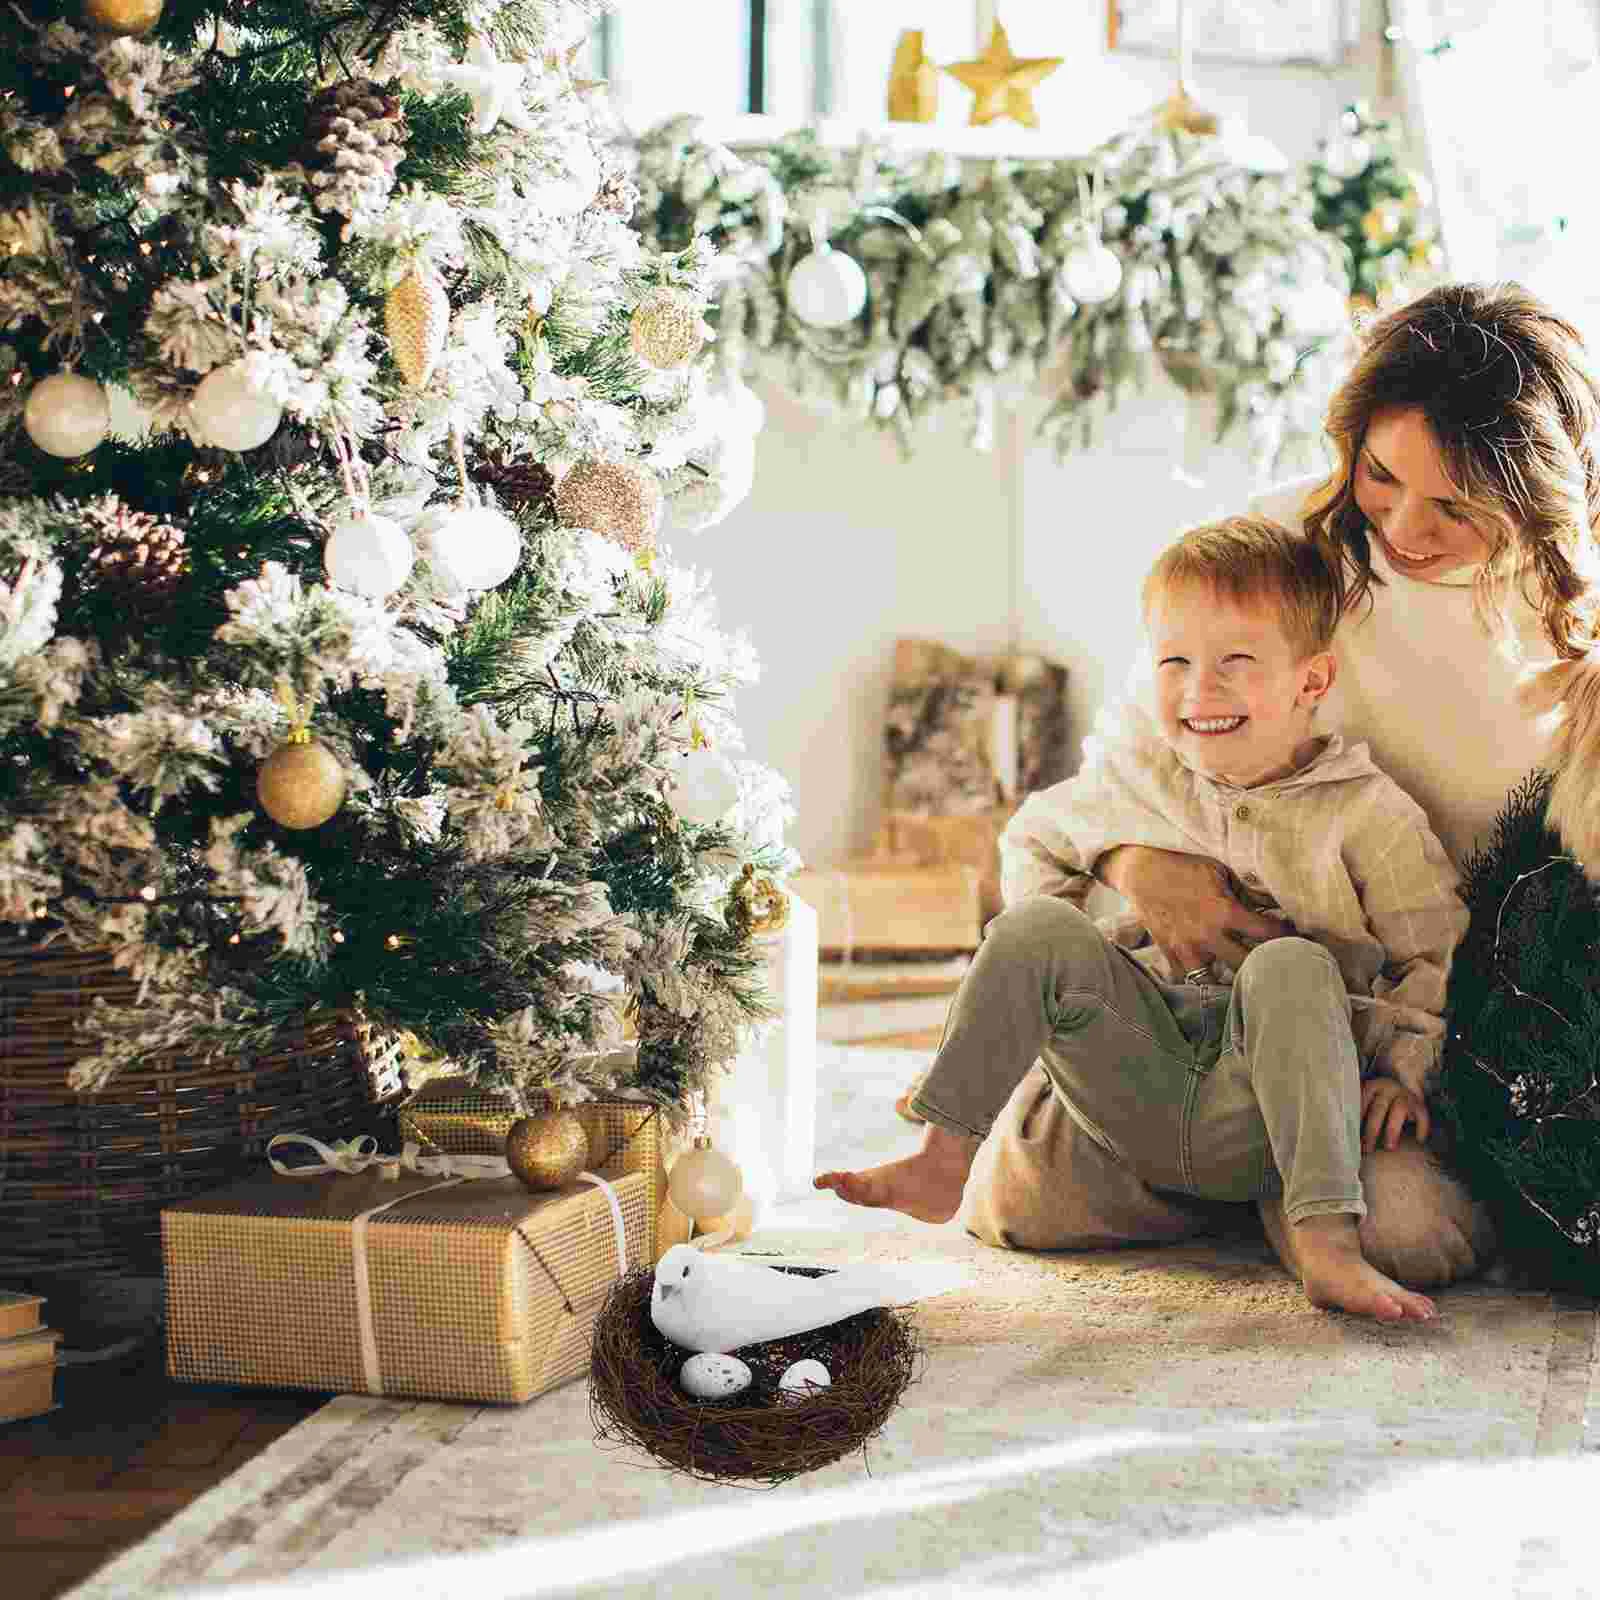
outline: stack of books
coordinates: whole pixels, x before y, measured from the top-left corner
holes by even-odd
[[[43,1325],[41,1315],[43,1297],[29,1293],[0,1290],[0,1423],[36,1416],[54,1409],[54,1382],[60,1333]]]

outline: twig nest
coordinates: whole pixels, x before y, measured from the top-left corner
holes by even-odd
[[[664,1466],[707,1482],[756,1481],[772,1488],[863,1448],[884,1426],[926,1357],[909,1314],[894,1308],[873,1308],[816,1330],[752,1344],[718,1356],[693,1357],[659,1333],[650,1316],[655,1270],[641,1267],[615,1283],[598,1315],[593,1334],[588,1403],[596,1441],[639,1447]],[[697,1397],[679,1386],[682,1374],[696,1358],[703,1364],[736,1360],[751,1374],[749,1385],[719,1397]],[[814,1379],[817,1365],[833,1378],[828,1386],[782,1389],[783,1376],[798,1369]],[[804,1276],[825,1276],[826,1268],[774,1267]]]
[[[663,493],[658,477],[646,467],[630,462],[587,457],[578,460],[562,479],[555,493],[555,507],[558,519],[565,527],[587,529],[611,538],[633,552],[653,550],[663,506]]]

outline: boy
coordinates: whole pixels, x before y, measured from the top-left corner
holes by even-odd
[[[1081,1128],[1149,1185],[1215,1200],[1248,1201],[1280,1184],[1308,1299],[1391,1322],[1434,1318],[1434,1303],[1378,1272],[1360,1254],[1361,1150],[1414,1124],[1419,1141],[1429,1133],[1426,1088],[1437,1063],[1450,958],[1469,924],[1455,870],[1420,807],[1371,762],[1366,746],[1311,731],[1317,706],[1335,679],[1332,643],[1344,598],[1337,571],[1314,543],[1260,518],[1236,518],[1192,530],[1161,554],[1140,597],[1153,667],[1157,733],[1115,779],[1171,825],[1169,848],[1214,858],[1253,908],[1284,920],[1285,934],[1254,947],[1235,973],[1218,966],[1175,975],[1143,929],[1091,921],[1080,909],[1116,794],[1074,778],[1031,797],[1001,838],[1005,911],[993,921],[952,1005],[939,1052],[910,1101],[928,1126],[916,1155],[859,1173],[826,1172],[813,1181],[855,1204],[889,1207],[933,1223],[955,1216],[978,1143],[1036,1058]]]

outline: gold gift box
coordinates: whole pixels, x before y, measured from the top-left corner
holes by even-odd
[[[618,1275],[614,1220],[604,1192],[585,1181],[535,1195],[514,1178],[465,1181],[439,1189],[439,1179],[407,1173],[391,1180],[375,1171],[310,1178],[254,1177],[164,1208],[161,1219],[166,1286],[168,1372],[181,1380],[467,1401],[522,1403],[588,1371],[593,1324]],[[611,1180],[623,1216],[628,1269],[646,1264],[650,1194],[646,1176],[634,1172]],[[368,1218],[362,1243],[378,1384],[370,1384],[362,1342],[355,1222],[362,1214],[397,1198],[401,1203]]]
[[[667,1171],[676,1151],[661,1113],[649,1103],[616,1099],[597,1099],[572,1106],[590,1138],[589,1170],[607,1179],[630,1173],[646,1174],[651,1180],[653,1200],[649,1222],[648,1259],[652,1266],[671,1244],[687,1239],[687,1222],[667,1206]],[[507,1136],[520,1115],[504,1096],[460,1078],[437,1078],[422,1086],[398,1111],[401,1141],[414,1142],[426,1153],[503,1155]],[[542,1108],[539,1096],[529,1096],[530,1113]]]

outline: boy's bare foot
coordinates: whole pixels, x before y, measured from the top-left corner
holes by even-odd
[[[967,1178],[980,1140],[956,1135],[932,1123],[925,1125],[922,1147],[912,1156],[858,1172],[828,1171],[814,1177],[814,1188],[832,1190],[847,1202],[868,1207],[892,1209],[927,1223],[947,1223],[959,1211]]]
[[[1427,1296],[1408,1290],[1369,1264],[1361,1254],[1357,1219],[1346,1212],[1308,1218],[1292,1227],[1294,1248],[1307,1298],[1317,1307],[1341,1309],[1387,1322],[1432,1320],[1438,1315],[1435,1305]]]

